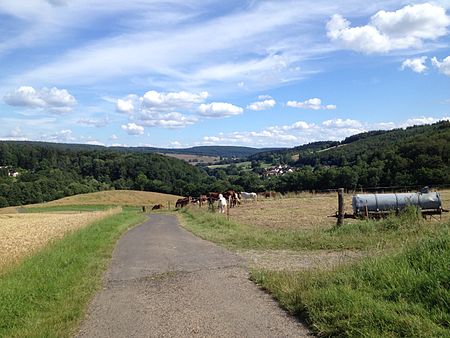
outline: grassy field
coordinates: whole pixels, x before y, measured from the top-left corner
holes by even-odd
[[[205,156],[201,155],[185,154],[162,153],[162,154],[170,157],[174,157],[185,161],[194,165],[198,163],[205,164],[209,164],[217,162],[221,159],[217,156]]]
[[[18,210],[26,212],[30,208],[43,208],[63,206],[72,206],[79,209],[80,206],[92,206],[97,210],[97,206],[134,206],[139,207],[144,206],[151,206],[157,204],[164,204],[166,207],[169,201],[173,206],[180,196],[153,192],[122,190],[111,190],[85,194],[76,195],[45,203],[24,206],[22,207],[9,207],[0,209],[0,214],[5,213],[14,213]]]
[[[130,227],[142,221],[145,217],[131,208],[124,208],[123,211],[97,221],[79,230],[67,233],[62,239],[50,242],[40,250],[22,260],[19,264],[9,266],[0,273],[0,337],[72,337],[84,316],[87,305],[92,296],[100,287],[102,277],[116,242],[120,235]],[[52,218],[47,214],[29,214],[24,215],[13,215],[13,222],[17,222],[22,216],[30,218],[31,223],[34,218],[47,220],[41,225],[45,232]],[[59,213],[54,215],[57,219],[68,216]],[[84,213],[74,215],[84,217]],[[23,233],[23,238],[31,237]],[[91,217],[97,217],[91,213]]]
[[[367,258],[360,263],[330,271],[307,271],[293,272],[253,271],[252,279],[273,295],[283,307],[293,314],[304,319],[318,336],[325,337],[450,337],[450,271],[449,267],[450,257],[450,234],[448,226],[432,236],[425,236],[415,244],[401,249],[398,253],[377,257]]]
[[[115,208],[104,211],[76,213],[58,213],[14,214],[9,215],[5,214],[0,215],[0,271],[5,266],[15,263],[39,249],[43,247],[51,241],[61,238],[69,232],[77,230],[84,227],[90,223],[112,215],[122,211],[120,208]]]
[[[214,214],[198,208],[185,209],[182,213],[183,222],[186,228],[201,237],[218,243],[236,251],[248,259],[252,272],[252,279],[269,292],[291,313],[307,321],[313,331],[320,336],[347,337],[434,337],[450,336],[450,270],[447,265],[450,260],[450,214],[444,214],[441,220],[425,220],[412,208],[399,217],[391,217],[381,221],[368,221],[346,220],[346,224],[339,228],[334,227],[336,219],[325,216],[334,214],[337,207],[336,194],[301,194],[295,197],[261,200],[256,203],[249,202],[230,211],[230,222],[224,215]],[[443,208],[450,208],[450,191],[442,191]],[[346,198],[347,212],[351,210],[349,194]]]

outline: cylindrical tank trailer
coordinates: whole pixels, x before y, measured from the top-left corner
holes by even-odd
[[[393,212],[398,212],[404,209],[408,206],[414,206],[420,209],[423,215],[441,214],[443,210],[440,195],[436,192],[429,192],[426,190],[425,192],[411,193],[397,193],[375,194],[360,194],[354,195],[352,199],[353,215],[356,217],[360,217],[381,216]]]

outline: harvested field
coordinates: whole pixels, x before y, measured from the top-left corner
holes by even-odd
[[[337,207],[337,193],[319,194],[315,194],[303,193],[286,197],[268,198],[258,197],[258,202],[245,202],[240,206],[230,210],[230,218],[239,223],[258,226],[265,228],[275,228],[286,229],[290,228],[303,229],[312,229],[329,228],[336,224],[336,218],[327,217],[335,214]],[[440,191],[442,202],[444,209],[450,209],[450,190]],[[346,194],[344,198],[345,200],[345,213],[352,213],[352,194]],[[450,220],[450,213],[444,213],[441,220]],[[354,222],[354,220],[346,219],[345,222]]]
[[[173,206],[177,200],[181,196],[152,192],[125,190],[112,190],[110,191],[104,191],[86,194],[83,194],[67,197],[57,200],[45,203],[30,205],[22,207],[11,207],[0,209],[0,214],[17,212],[17,208],[38,207],[76,205],[110,205],[133,206],[141,206],[145,205],[148,206],[158,204],[162,204],[166,206],[169,201]]]
[[[106,211],[82,213],[48,213],[26,214],[4,214],[0,215],[0,269],[8,265],[15,263],[24,257],[41,248],[51,241],[62,237],[67,233],[81,228],[93,222],[121,211],[120,207]]]
[[[230,213],[230,217],[234,220],[239,223],[270,228],[296,228],[309,229],[328,228],[332,226],[336,223],[336,219],[327,216],[334,215],[337,209],[337,194],[333,193],[327,194],[313,194],[303,193],[294,197],[272,198],[264,198],[258,197],[258,202],[245,202],[240,207],[231,209]],[[351,200],[352,196],[349,194],[345,196],[346,212],[351,213]]]

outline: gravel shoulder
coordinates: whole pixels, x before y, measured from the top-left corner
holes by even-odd
[[[245,259],[211,243],[198,238],[180,227],[175,215],[159,214],[152,215],[149,221],[128,231],[117,244],[109,269],[105,276],[103,288],[96,296],[90,305],[87,316],[77,336],[82,337],[279,337],[307,337],[312,335],[307,328],[280,308],[276,302],[249,280]]]

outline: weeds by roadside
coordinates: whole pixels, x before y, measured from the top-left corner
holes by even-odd
[[[262,287],[267,290],[290,312],[307,320],[310,326],[319,336],[348,337],[436,337],[450,336],[450,270],[448,264],[450,260],[450,227],[446,226],[432,235],[427,235],[414,245],[402,249],[399,253],[389,256],[367,258],[361,263],[331,271],[273,272],[269,271],[252,271],[252,279]]]

